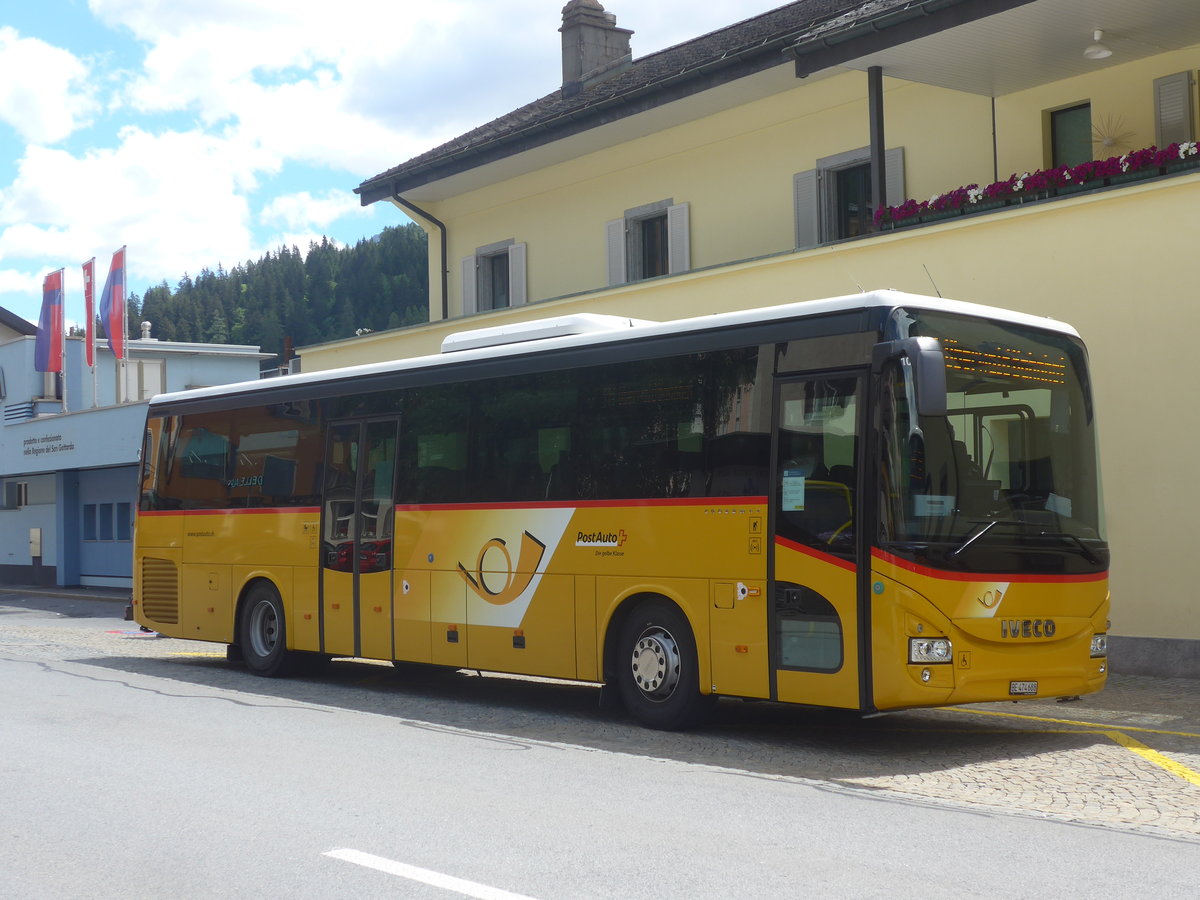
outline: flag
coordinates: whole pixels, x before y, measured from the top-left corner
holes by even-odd
[[[35,370],[43,372],[61,372],[63,368],[64,316],[63,297],[63,270],[61,269],[44,277],[43,292],[43,299],[35,341]]]
[[[94,344],[95,340],[94,327],[95,314],[94,307],[94,257],[82,265],[83,273],[86,331],[86,337],[85,352],[86,364],[90,367],[94,366]]]
[[[117,359],[124,359],[125,352],[125,246],[113,254],[109,272],[102,293],[99,309],[102,327],[108,339],[110,348]]]

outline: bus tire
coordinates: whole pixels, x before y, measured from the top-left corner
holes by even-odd
[[[695,640],[688,619],[677,606],[663,599],[652,599],[638,603],[621,626],[617,659],[617,682],[621,698],[627,711],[643,725],[660,730],[678,730],[698,724],[712,706],[712,698],[699,692],[699,671]]]
[[[241,609],[238,644],[246,667],[253,673],[267,677],[278,677],[291,674],[295,666],[296,655],[288,650],[286,644],[286,623],[283,605],[278,593],[272,585],[263,580],[253,585],[248,592]]]

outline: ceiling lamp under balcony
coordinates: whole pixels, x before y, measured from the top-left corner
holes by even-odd
[[[1094,31],[1094,42],[1083,50],[1084,57],[1091,60],[1098,60],[1107,58],[1112,56],[1112,49],[1102,42],[1103,32],[1098,29]]]

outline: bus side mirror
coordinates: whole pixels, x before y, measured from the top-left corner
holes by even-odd
[[[924,416],[945,416],[948,412],[947,387],[944,355],[938,339],[930,337],[915,337],[875,344],[872,356],[872,367],[875,372],[881,371],[884,364],[892,359],[906,359],[910,362],[916,395],[916,406],[918,414]]]

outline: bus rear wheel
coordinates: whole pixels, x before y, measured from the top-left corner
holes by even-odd
[[[274,587],[264,582],[260,582],[251,588],[244,602],[240,616],[238,645],[247,668],[256,674],[268,677],[275,677],[290,674],[294,667],[295,655],[288,650],[286,644],[286,621],[282,602]]]
[[[687,619],[675,605],[663,600],[649,600],[638,605],[626,620],[621,630],[617,677],[620,694],[626,708],[642,725],[661,730],[676,730],[696,725],[712,707],[712,698],[699,693],[699,672],[694,637]]]

